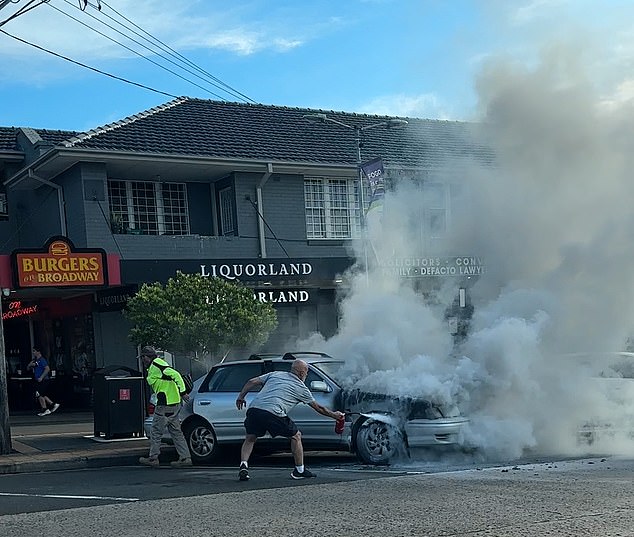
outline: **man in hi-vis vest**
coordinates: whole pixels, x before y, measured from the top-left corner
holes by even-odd
[[[181,399],[188,400],[185,384],[181,375],[164,360],[158,357],[156,351],[153,347],[147,346],[141,350],[141,357],[147,369],[147,381],[157,397],[157,403],[154,411],[151,431],[149,457],[140,457],[139,462],[144,465],[158,468],[162,436],[166,428],[172,438],[179,457],[176,461],[171,462],[171,467],[186,467],[192,465],[189,450],[185,439],[180,427],[178,416],[181,406]]]

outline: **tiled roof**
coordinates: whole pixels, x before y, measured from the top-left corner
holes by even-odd
[[[17,136],[18,128],[14,127],[0,127],[0,151],[8,152],[11,151],[21,151],[17,145]],[[57,145],[71,137],[77,135],[78,133],[74,131],[48,130],[44,129],[34,129],[43,141],[52,143]]]
[[[328,117],[351,126],[364,127],[385,121],[389,117],[309,109],[215,101],[181,97],[165,104],[86,133],[77,134],[62,144],[69,147],[156,154],[198,156],[228,159],[244,159],[335,164],[356,164],[355,131],[333,123],[312,124],[302,117],[308,114],[325,113]],[[480,159],[491,159],[490,150],[470,136],[476,127],[469,123],[409,118],[404,118],[410,123],[404,127],[388,129],[381,127],[364,130],[363,136],[362,161],[381,155],[387,165],[410,167],[432,167],[451,157],[474,157]]]

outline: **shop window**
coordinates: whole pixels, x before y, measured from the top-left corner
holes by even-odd
[[[306,227],[307,239],[343,239],[360,237],[361,222],[360,201],[358,181],[346,178],[309,177],[305,179],[304,184]],[[369,200],[369,192],[364,184],[364,203],[366,210]]]
[[[186,185],[181,183],[108,180],[108,186],[112,233],[146,234],[153,235],[190,235],[186,190]]]

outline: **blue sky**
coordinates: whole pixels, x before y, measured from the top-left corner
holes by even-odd
[[[211,0],[110,0],[101,3],[101,13],[95,9],[98,0],[91,0],[84,11],[79,10],[80,0],[52,0],[0,26],[1,30],[87,65],[173,95],[217,99],[240,100],[197,77],[200,68],[258,103],[427,118],[466,120],[478,118],[477,77],[484,65],[501,55],[526,66],[536,63],[544,49],[562,41],[588,50],[585,69],[607,100],[631,98],[634,85],[629,79],[634,57],[634,2],[621,0],[256,0],[230,2]],[[172,99],[168,96],[120,82],[52,56],[0,33],[0,125],[57,129],[86,130],[115,121]],[[94,16],[139,41],[143,39],[115,23],[119,12],[142,29],[125,24],[139,33],[148,32],[195,64],[190,74],[99,23]],[[198,84],[191,84],[62,14],[61,10]],[[0,24],[19,8],[28,5],[28,0],[0,1]]]

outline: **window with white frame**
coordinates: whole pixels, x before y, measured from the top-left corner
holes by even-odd
[[[231,236],[236,234],[235,223],[234,201],[233,188],[231,187],[222,188],[218,193],[219,198],[220,228],[220,234],[226,236],[230,235]]]
[[[190,233],[186,191],[185,183],[142,182],[138,181],[108,180],[108,189],[112,231],[118,233],[140,233],[154,235],[186,235]]]
[[[360,236],[361,218],[358,190],[358,184],[354,179],[342,178],[309,177],[305,179],[304,185],[307,239],[340,239],[355,238]],[[366,208],[368,199],[366,194]]]

